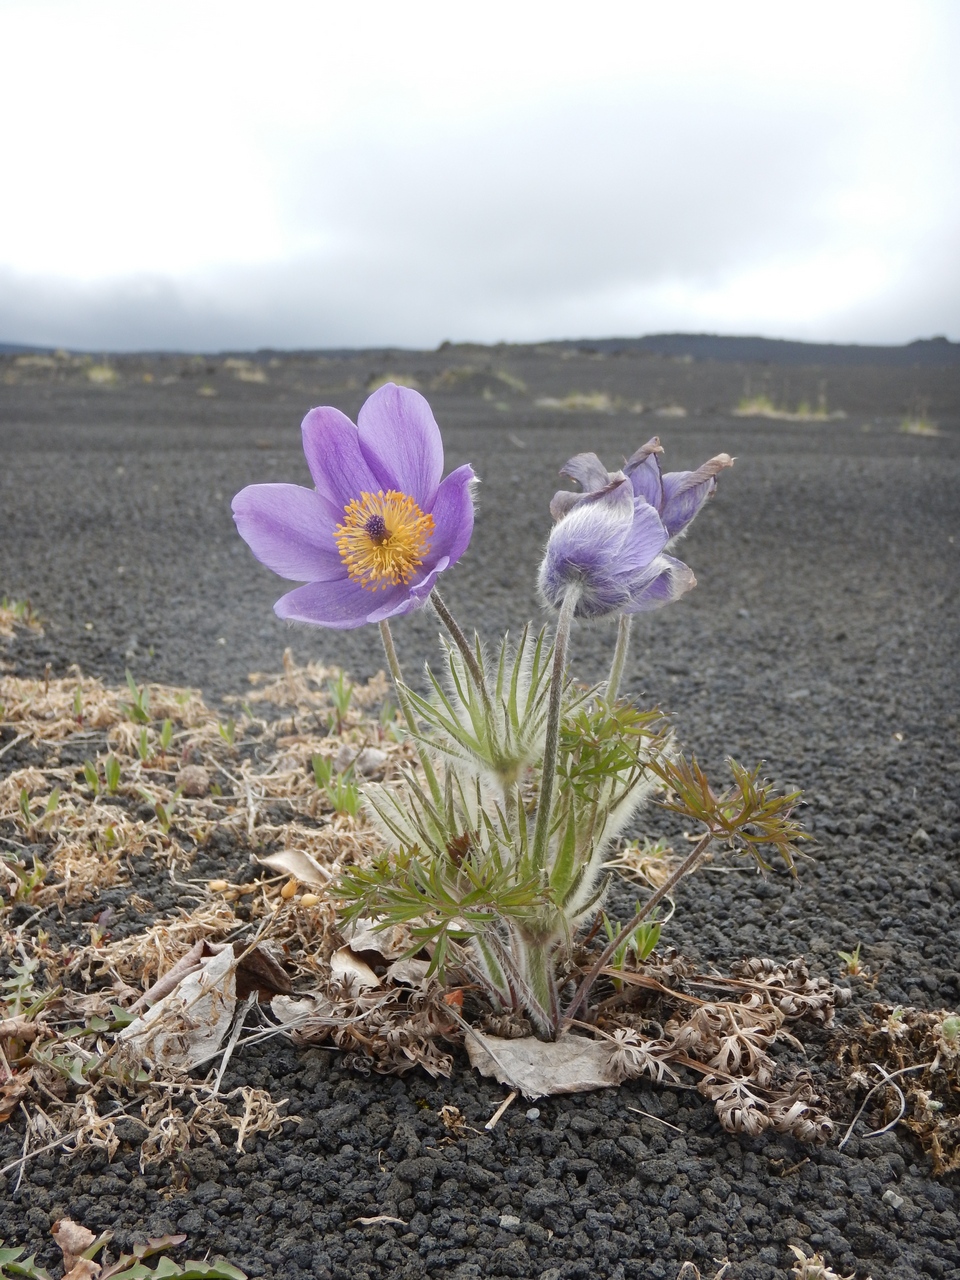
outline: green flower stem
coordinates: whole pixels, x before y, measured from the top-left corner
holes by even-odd
[[[429,599],[439,618],[448,631],[460,651],[484,702],[484,708],[488,715],[491,713],[491,703],[484,676],[475,654],[462,630],[440,596],[435,587],[431,593]]]
[[[714,837],[714,832],[710,830],[703,835],[689,855],[663,885],[658,888],[602,952],[582,981],[564,1015],[564,1022],[575,1018],[583,1005],[595,981],[618,947],[623,944],[645,919],[682,879],[696,868]]]
[[[619,615],[617,638],[613,659],[607,684],[606,695],[607,702],[612,705],[616,699],[624,668],[629,648],[632,620],[632,615],[623,613]]]
[[[528,1013],[532,1015],[534,1001],[538,1007],[534,1020],[540,1038],[555,1039],[559,1029],[559,1003],[556,982],[553,970],[554,948],[538,940],[524,940],[522,945],[525,976],[534,1000],[529,1002]]]
[[[402,673],[388,622],[384,620],[379,623],[381,637],[400,706],[411,735],[417,735],[418,728],[411,703],[407,695]],[[417,748],[420,762],[429,786],[433,800],[438,807],[442,806],[443,796],[433,767],[423,748],[418,744]]]
[[[568,643],[575,610],[580,594],[579,587],[571,586],[566,588],[556,628],[554,655],[540,788],[532,853],[534,869],[541,870],[545,868],[547,847],[550,832],[552,803],[559,741],[559,732]]]

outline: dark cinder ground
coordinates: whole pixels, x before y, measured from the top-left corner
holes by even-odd
[[[818,847],[799,877],[703,873],[682,889],[668,939],[705,964],[723,965],[744,955],[806,956],[813,971],[838,975],[837,951],[859,943],[877,987],[859,990],[848,1018],[879,1001],[957,1009],[960,900],[960,746],[958,742],[960,375],[953,369],[795,368],[687,362],[640,354],[601,357],[545,347],[295,357],[231,367],[221,359],[131,357],[110,362],[115,382],[92,382],[89,362],[0,363],[0,594],[29,598],[47,622],[45,639],[8,654],[23,673],[80,667],[116,682],[124,675],[201,686],[210,697],[242,691],[248,671],[278,669],[284,646],[366,677],[383,665],[376,632],[287,631],[270,610],[284,585],[254,562],[231,525],[229,498],[247,482],[307,479],[297,427],[308,406],[330,402],[353,414],[379,377],[416,383],[429,395],[445,437],[448,469],[469,460],[483,479],[475,537],[442,589],[463,624],[491,637],[539,614],[533,585],[558,469],[570,454],[592,448],[612,466],[654,433],[662,437],[669,469],[687,468],[724,449],[738,459],[681,549],[700,584],[680,605],[639,622],[628,690],[673,712],[681,736],[718,778],[729,753],[804,791]],[[504,1092],[460,1067],[452,1080],[357,1078],[323,1052],[298,1053],[273,1043],[234,1059],[231,1082],[268,1086],[304,1122],[246,1152],[206,1149],[188,1155],[186,1187],[173,1190],[169,1169],[141,1176],[130,1144],[113,1161],[54,1153],[31,1162],[17,1195],[0,1181],[0,1238],[46,1248],[50,1223],[64,1213],[124,1240],[170,1229],[188,1232],[192,1257],[209,1247],[256,1276],[353,1280],[455,1276],[673,1280],[686,1259],[708,1277],[729,1258],[728,1280],[770,1280],[791,1274],[791,1241],[825,1253],[837,1271],[880,1280],[960,1277],[960,1179],[931,1177],[929,1163],[905,1131],[812,1150],[776,1135],[744,1140],[725,1134],[697,1093],[640,1087],[541,1102],[537,1119],[516,1103],[492,1133],[444,1144],[439,1107],[453,1103],[481,1130]],[[848,416],[816,423],[734,417],[740,398],[762,394],[782,408],[821,403]],[[396,624],[396,640],[411,673],[431,656],[436,627],[425,613]],[[599,629],[575,633],[572,663],[584,679],[602,675],[613,636]],[[536,404],[575,393],[608,397],[594,413]],[[0,1129],[0,1167],[20,1153],[15,1122]],[[938,421],[935,437],[902,432],[904,417]],[[354,1220],[387,1212],[407,1225],[362,1228]],[[646,828],[680,834],[660,817]]]

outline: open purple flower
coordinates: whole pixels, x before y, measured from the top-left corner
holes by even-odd
[[[653,504],[635,497],[630,481],[624,473],[604,474],[606,484],[582,495],[568,495],[576,499],[552,530],[537,582],[545,604],[559,609],[569,587],[578,592],[575,616],[590,619],[655,610],[677,599],[696,584],[694,575],[686,564],[662,553],[671,537]]]
[[[280,576],[307,583],[282,596],[274,608],[280,618],[345,630],[403,615],[425,603],[440,573],[458,560],[469,543],[473,527],[472,468],[465,464],[443,479],[443,448],[438,426],[425,399],[414,391],[387,383],[366,400],[355,424],[333,407],[312,408],[302,423],[303,448],[316,489],[281,483],[250,485],[237,494],[232,505],[237,528],[257,558]]]
[[[718,454],[693,471],[662,474],[659,460],[663,450],[658,437],[654,437],[631,456],[620,473],[609,473],[595,453],[582,453],[569,460],[560,472],[581,485],[582,493],[559,491],[551,503],[551,512],[556,520],[563,518],[570,510],[610,484],[615,476],[625,474],[630,479],[634,495],[650,504],[657,512],[672,541],[681,535],[716,488],[716,477],[719,472],[733,465],[733,459],[725,453]]]

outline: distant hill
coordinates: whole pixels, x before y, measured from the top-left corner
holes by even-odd
[[[951,367],[960,365],[960,344],[943,337],[921,339],[899,346],[813,343],[757,337],[722,336],[707,334],[658,334],[641,337],[588,338],[532,344],[541,347],[608,354],[649,353],[668,357],[729,363],[767,364],[777,366],[881,366],[899,368],[922,367]],[[255,353],[219,353],[241,355],[289,355],[322,354],[332,359],[361,355],[363,348],[284,351],[273,348]],[[50,354],[55,348],[0,342],[0,355]],[[152,351],[126,354],[135,355],[187,354],[182,353]],[[453,344],[480,347],[484,344]]]
[[[765,363],[782,366],[843,365],[879,365],[891,367],[940,367],[960,365],[960,345],[942,337],[916,340],[903,346],[883,346],[824,344],[754,337],[738,337],[703,334],[661,334],[635,338],[588,339],[550,344],[562,349],[601,352],[607,354],[645,352],[672,357],[747,363]]]

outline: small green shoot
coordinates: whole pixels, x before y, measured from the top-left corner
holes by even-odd
[[[171,719],[165,719],[162,724],[159,741],[162,750],[165,754],[171,745],[173,734],[173,725]]]
[[[35,612],[29,599],[18,600],[3,596],[0,600],[0,609],[10,612],[15,620],[35,630],[39,630],[41,622],[40,618]]]
[[[349,708],[353,692],[353,687],[345,678],[342,669],[338,674],[336,681],[328,680],[327,687],[334,705],[336,715],[335,726],[335,731],[338,736],[342,734],[344,722]]]
[[[220,736],[228,745],[232,747],[235,741],[236,727],[236,720],[231,716],[225,723],[221,722],[218,727]]]
[[[334,773],[333,759],[316,753],[312,758],[313,770],[317,787],[324,793],[329,803],[336,813],[355,817],[360,810],[360,795],[359,788],[353,780],[352,766],[342,773]]]
[[[165,804],[143,788],[138,788],[140,794],[147,803],[152,806],[159,826],[165,836],[169,835],[173,820],[176,804],[181,794],[179,786],[173,793],[169,801]]]
[[[0,851],[0,862],[5,872],[15,880],[16,886],[12,896],[12,901],[20,902],[28,900],[33,891],[42,884],[46,876],[46,869],[34,854],[32,861],[32,868],[28,871],[24,863],[10,854]]]
[[[100,778],[97,768],[90,760],[84,761],[83,770],[84,777],[87,784],[95,796],[99,795],[101,788]]]
[[[83,704],[82,687],[78,685],[74,693],[73,706],[73,714],[78,723],[82,723],[83,717]]]
[[[138,755],[142,763],[146,763],[147,760],[150,759],[152,754],[149,741],[149,732],[147,727],[143,726],[140,731],[137,747]]]
[[[145,725],[150,723],[149,704],[149,692],[146,685],[139,689],[132,675],[128,669],[125,674],[127,684],[133,700],[130,704],[122,704],[122,709],[129,719],[135,723]]]
[[[655,918],[649,921],[645,921],[631,931],[625,931],[619,922],[612,922],[603,911],[602,924],[609,943],[613,943],[616,939],[617,945],[608,962],[608,968],[623,970],[626,964],[628,955],[632,954],[638,963],[647,959],[653,951],[659,941],[662,923]],[[620,990],[621,984],[614,980],[615,989]],[[641,905],[637,902],[637,913]]]
[[[61,793],[60,786],[53,789],[42,809],[34,813],[29,793],[25,787],[21,787],[18,799],[18,806],[24,828],[29,836],[34,837],[42,831],[49,831],[55,823],[57,808],[59,804]]]
[[[328,797],[333,808],[337,814],[356,817],[360,807],[360,790],[352,780],[349,769],[346,773],[336,775],[331,785],[327,790]]]
[[[330,783],[333,771],[333,759],[319,754],[313,754],[312,763],[316,784],[319,789],[325,791]]]
[[[852,952],[839,950],[836,954],[843,963],[842,973],[848,976],[855,977],[862,976],[865,971],[860,959],[861,943],[858,942]]]
[[[398,724],[398,709],[390,698],[386,698],[381,706],[379,714],[380,736],[381,740],[388,738],[393,741],[400,741],[402,737],[402,732]]]
[[[104,763],[104,776],[108,792],[112,795],[115,795],[119,786],[121,774],[121,767],[119,759],[111,753],[106,759]]]

